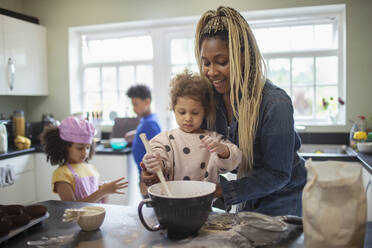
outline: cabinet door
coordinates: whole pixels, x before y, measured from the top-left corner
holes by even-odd
[[[7,70],[5,62],[4,45],[4,36],[3,23],[3,16],[0,15],[0,95],[8,95],[10,90],[7,78]]]
[[[364,189],[366,193],[367,207],[367,217],[368,221],[372,221],[372,176],[363,166],[363,179]]]
[[[28,154],[8,159],[0,160],[0,166],[3,167],[8,166],[13,167],[16,175],[14,184],[9,186],[0,187],[0,204],[30,204],[36,202],[35,178],[34,163],[34,154]]]
[[[14,82],[7,82],[13,85],[13,89],[9,91],[11,95],[48,95],[46,63],[46,31],[45,27],[10,17],[3,16],[4,42],[5,63],[7,64],[7,74],[13,65],[14,67]]]
[[[59,194],[53,193],[52,188],[52,184],[51,184],[53,172],[57,167],[58,166],[53,166],[48,162],[46,160],[46,155],[43,153],[36,153],[34,154],[35,158],[35,162],[36,184],[36,197],[37,201],[56,200],[60,200],[60,199],[58,195]]]
[[[127,157],[129,156],[123,155],[105,155],[95,154],[92,159],[89,163],[94,165],[97,169],[100,175],[100,181],[112,181],[117,179],[121,177],[126,177],[126,180],[128,180],[127,175]],[[124,195],[118,194],[113,194],[109,196],[109,200],[108,204],[127,205],[128,203],[128,192],[127,188],[122,192],[126,193]]]

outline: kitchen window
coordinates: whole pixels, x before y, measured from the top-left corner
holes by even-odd
[[[103,111],[103,119],[109,119],[109,112],[115,112],[122,116],[136,116],[132,109],[130,99],[125,95],[130,86],[138,83],[147,85],[151,89],[153,89],[153,57],[152,38],[148,35],[137,36],[103,39],[93,39],[89,40],[86,36],[82,36],[82,59],[83,105],[84,112],[88,112]]]
[[[73,81],[71,96],[71,112],[104,111],[104,119],[108,119],[111,111],[117,112],[119,116],[134,116],[131,104],[125,93],[130,86],[136,83],[146,84],[152,89],[153,99],[153,111],[157,113],[164,129],[174,128],[176,124],[172,113],[169,109],[169,82],[172,76],[186,68],[198,72],[197,65],[194,56],[194,33],[198,17],[189,17],[164,20],[126,23],[114,28],[103,25],[97,28],[91,27],[74,28],[70,30],[81,44],[77,52],[78,77]],[[329,5],[328,6],[256,11],[242,13],[252,28],[265,61],[267,77],[286,91],[293,101],[295,123],[302,125],[345,125],[345,108],[344,101],[346,93],[345,77],[345,5]]]
[[[294,116],[297,124],[306,125],[340,125],[345,124],[345,110],[344,101],[345,97],[344,54],[344,44],[343,35],[344,21],[342,15],[333,14],[331,15],[312,17],[304,17],[293,19],[272,20],[264,23],[257,22],[253,22],[252,26],[259,46],[266,63],[267,77],[274,83],[284,89],[292,99],[294,110]]]

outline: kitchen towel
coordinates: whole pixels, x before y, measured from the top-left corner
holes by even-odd
[[[1,187],[13,185],[15,181],[15,172],[14,168],[9,165],[8,165],[4,167],[0,167],[0,185]]]

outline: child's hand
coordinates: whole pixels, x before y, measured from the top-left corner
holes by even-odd
[[[126,181],[122,181],[126,178],[124,177],[123,177],[116,180],[106,183],[102,184],[99,188],[100,191],[101,189],[103,193],[104,192],[105,196],[107,194],[115,194],[113,193],[119,194],[123,194],[125,193],[118,190],[125,188],[129,187],[128,186],[128,182]]]
[[[156,153],[150,154],[146,153],[143,158],[143,162],[145,166],[147,171],[153,173],[157,171],[159,169],[161,169],[161,165],[162,161],[161,160],[160,155],[158,152],[154,152]]]
[[[210,152],[216,152],[220,158],[227,158],[230,156],[230,152],[227,145],[219,143],[217,140],[209,136],[205,136],[201,141],[201,147],[205,148]]]
[[[135,135],[136,134],[136,130],[130,130],[132,131],[127,131],[129,132],[125,133],[124,137],[125,139],[128,143],[132,143]]]

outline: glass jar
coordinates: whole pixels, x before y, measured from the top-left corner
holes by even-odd
[[[25,124],[24,111],[22,110],[15,110],[13,114],[13,133],[14,137],[19,136],[25,136]]]

